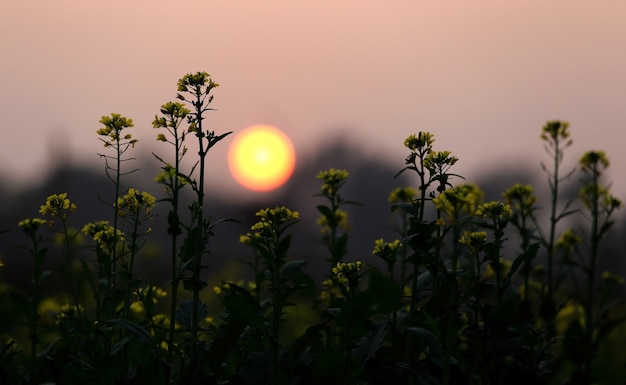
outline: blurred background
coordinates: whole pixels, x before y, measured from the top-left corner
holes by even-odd
[[[322,0],[306,3],[283,0],[249,1],[152,0],[92,2],[26,0],[4,4],[0,19],[0,96],[2,228],[15,228],[18,220],[37,215],[38,207],[50,193],[68,191],[79,207],[76,223],[106,218],[107,209],[97,198],[113,191],[104,176],[104,165],[97,154],[105,151],[96,134],[101,116],[115,112],[134,119],[133,136],[140,140],[132,154],[140,171],[124,182],[160,195],[161,188],[151,181],[158,169],[150,152],[167,157],[171,148],[155,140],[157,132],[150,124],[162,104],[176,97],[176,81],[186,73],[207,70],[218,84],[208,125],[215,132],[238,131],[255,124],[272,124],[291,136],[297,152],[296,172],[289,183],[272,193],[252,193],[237,185],[228,172],[226,154],[231,137],[219,144],[210,156],[209,185],[212,216],[238,218],[242,224],[224,224],[224,240],[214,247],[239,255],[238,235],[246,232],[256,209],[282,203],[303,211],[302,250],[309,250],[319,237],[316,226],[317,171],[330,167],[346,168],[352,173],[345,194],[365,206],[351,208],[353,259],[369,256],[376,237],[393,237],[386,200],[391,188],[415,184],[415,180],[392,177],[405,163],[404,138],[423,130],[435,133],[437,150],[449,150],[460,159],[453,171],[482,186],[495,199],[515,181],[546,185],[539,164],[550,161],[539,138],[544,122],[554,119],[568,120],[574,144],[566,153],[563,170],[569,171],[586,150],[605,150],[613,163],[606,177],[615,195],[624,200],[626,193],[624,137],[626,78],[625,2],[545,1],[506,2],[481,0],[468,2]],[[7,249],[15,246],[3,240],[2,258],[8,266]],[[579,180],[573,176],[569,193],[575,194]],[[621,221],[612,233],[623,234]],[[623,248],[623,236],[615,242]]]

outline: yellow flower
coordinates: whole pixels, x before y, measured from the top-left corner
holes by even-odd
[[[487,233],[483,231],[475,232],[465,231],[463,235],[459,240],[459,244],[460,243],[468,247],[471,253],[476,254],[482,250],[487,241]]]
[[[71,202],[67,197],[67,193],[62,193],[60,194],[53,194],[47,197],[45,204],[40,206],[39,213],[43,215],[49,215],[52,217],[58,216],[62,218],[66,218],[68,214],[76,210],[76,205]]]
[[[493,201],[486,203],[482,204],[477,208],[476,214],[485,218],[490,218],[497,222],[504,221],[508,221],[512,216],[512,211],[510,206],[498,201]]]
[[[557,313],[556,320],[556,327],[558,335],[563,335],[567,330],[571,322],[576,321],[584,328],[585,322],[585,312],[584,307],[580,304],[571,300]]]
[[[595,170],[599,175],[601,171],[600,168],[605,169],[609,167],[609,161],[604,151],[589,151],[583,155],[579,161],[579,164],[582,170],[585,171]]]
[[[548,121],[544,126],[542,130],[541,139],[546,140],[551,139],[555,141],[559,139],[567,139],[569,136],[568,128],[570,123],[563,121],[553,120],[555,121]]]
[[[198,92],[206,86],[206,93],[208,93],[211,89],[219,86],[219,84],[213,81],[210,76],[207,72],[197,72],[194,74],[187,74],[182,78],[178,82],[178,92],[188,92],[190,87]]]
[[[93,237],[94,240],[100,248],[108,248],[112,247],[117,242],[124,240],[124,233],[118,229],[114,235],[114,230],[113,226],[109,225],[108,221],[99,221],[86,224],[82,229],[82,232]]]
[[[437,197],[432,199],[436,208],[441,211],[443,216],[448,223],[453,225],[456,224],[462,215],[471,216],[475,214],[477,209],[478,204],[482,201],[484,195],[480,188],[474,184],[463,184],[451,189],[445,190]]]
[[[438,152],[430,152],[427,157],[423,161],[423,166],[428,169],[431,174],[439,175],[443,175],[448,169],[458,161],[458,157],[452,156],[450,151],[440,151]]]
[[[349,175],[348,171],[341,169],[330,168],[329,170],[321,171],[317,174],[317,179],[320,179],[324,182],[321,188],[323,194],[329,196],[335,195],[339,189],[346,181]]]
[[[346,232],[351,230],[351,226],[348,220],[348,214],[345,210],[337,209],[334,214],[334,219],[330,219],[332,221]],[[317,223],[321,228],[321,232],[325,234],[330,233],[330,227],[329,218],[323,215],[318,218]]]
[[[39,218],[29,218],[18,222],[18,227],[20,227],[27,235],[31,236],[31,237],[35,235],[35,234],[42,225],[46,223],[46,220]]]
[[[412,202],[417,195],[418,194],[417,190],[411,187],[398,187],[393,190],[388,197],[388,201],[391,203],[408,202],[408,203]]]
[[[376,240],[375,239],[375,244],[374,248],[372,252],[373,255],[379,256],[386,260],[393,256],[394,258],[396,252],[403,244],[397,239],[391,242],[386,242],[381,238]]]
[[[426,132],[419,132],[417,135],[413,134],[408,137],[404,142],[405,147],[413,151],[415,151],[426,148],[427,149],[431,147],[434,142],[434,135],[430,133]]]
[[[156,198],[147,192],[141,192],[131,187],[126,194],[118,198],[116,205],[119,210],[118,214],[122,217],[126,216],[129,212],[138,215],[140,212],[145,210],[145,214],[149,215],[155,206]]]
[[[621,275],[615,274],[609,271],[604,271],[602,276],[604,281],[611,284],[622,285],[624,284],[624,279]]]
[[[572,228],[568,228],[568,229],[564,231],[556,243],[556,247],[563,250],[568,251],[572,250],[574,248],[583,242],[583,238],[577,235]]]
[[[529,185],[524,185],[517,183],[503,193],[503,196],[507,204],[511,205],[514,210],[525,216],[529,215],[532,211],[537,198],[534,194],[534,188]]]
[[[362,261],[357,261],[355,262],[348,262],[350,263],[342,262],[338,262],[336,266],[332,268],[332,273],[337,277],[347,276],[346,277],[358,272],[362,266]]]
[[[141,315],[144,313],[145,309],[143,303],[140,301],[134,301],[130,306],[130,310],[134,312],[137,315]]]

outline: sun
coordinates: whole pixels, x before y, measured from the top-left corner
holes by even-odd
[[[288,136],[276,127],[265,125],[255,125],[245,129],[236,136],[229,147],[228,156],[228,164],[230,172],[236,181],[244,187],[254,191],[268,191],[276,189],[282,185],[289,179],[293,172],[296,160],[294,147]]]

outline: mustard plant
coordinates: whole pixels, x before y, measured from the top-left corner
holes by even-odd
[[[349,176],[348,170],[331,168],[327,170],[321,171],[317,174],[317,178],[323,181],[321,188],[321,193],[314,195],[325,198],[328,202],[328,205],[317,205],[316,208],[321,214],[317,224],[321,226],[322,232],[322,241],[327,247],[330,254],[329,262],[331,269],[345,257],[347,251],[348,235],[351,227],[348,221],[348,213],[342,207],[349,205],[359,204],[343,198],[341,194],[341,189],[347,181]]]
[[[580,375],[583,381],[587,383],[594,381],[592,367],[597,349],[598,339],[605,337],[611,329],[615,327],[615,322],[609,320],[608,312],[612,306],[606,306],[606,297],[598,298],[597,288],[612,280],[609,279],[599,285],[597,281],[600,243],[614,223],[613,213],[622,206],[622,202],[611,194],[608,187],[602,185],[600,178],[609,165],[609,161],[604,151],[589,151],[583,155],[579,161],[579,166],[585,177],[585,181],[579,192],[579,198],[590,222],[590,229],[588,234],[589,248],[588,260],[582,265],[586,280],[586,286],[583,297],[581,299],[584,309],[583,343],[576,346],[583,354],[579,356],[582,362],[575,362],[580,365],[574,372],[574,376]],[[573,333],[578,328],[576,324],[571,324],[569,331]],[[599,310],[596,304],[600,305]]]
[[[140,280],[134,273],[134,263],[138,252],[145,243],[139,240],[153,230],[149,226],[145,229],[140,228],[148,221],[154,218],[152,211],[155,206],[156,198],[147,192],[142,192],[131,187],[125,195],[121,196],[117,199],[116,205],[118,209],[118,214],[123,220],[129,228],[129,235],[128,250],[129,256],[127,261],[123,261],[121,265],[126,283],[126,297],[124,306],[125,312],[125,318],[128,318],[128,314],[131,302],[131,293],[139,286]]]
[[[411,276],[411,292],[409,312],[407,320],[407,327],[410,328],[415,321],[421,291],[426,287],[422,284],[418,286],[421,263],[428,265],[432,292],[436,296],[440,286],[437,276],[438,272],[445,272],[441,257],[441,241],[443,234],[436,220],[425,220],[426,203],[436,197],[437,193],[442,194],[447,188],[451,187],[450,178],[460,176],[449,172],[450,168],[459,160],[447,151],[433,152],[434,135],[427,132],[420,132],[416,135],[410,135],[404,142],[405,147],[409,149],[410,153],[405,160],[406,166],[398,172],[396,176],[405,171],[414,171],[418,176],[418,184],[419,196],[409,205],[395,206],[405,210],[411,217],[408,236],[403,243],[410,245],[413,254],[409,256],[413,269]],[[406,344],[404,358],[405,362],[409,362],[413,349],[413,342],[409,339]],[[427,281],[421,279],[422,283]]]
[[[242,243],[249,244],[260,255],[264,263],[264,273],[269,285],[268,288],[270,293],[269,304],[271,308],[270,327],[268,333],[272,357],[272,383],[277,384],[285,383],[286,379],[281,373],[279,366],[279,356],[281,352],[281,326],[283,322],[284,308],[292,304],[288,301],[292,295],[302,289],[297,279],[298,275],[305,262],[301,260],[287,262],[288,253],[292,238],[291,234],[285,233],[288,229],[299,221],[299,213],[283,206],[272,208],[262,209],[255,214],[260,220],[251,227],[251,231],[240,238]]]
[[[161,106],[161,118],[157,115],[153,122],[153,128],[165,128],[169,137],[162,133],[157,134],[157,140],[174,145],[174,160],[173,165],[156,155],[157,159],[163,163],[163,171],[157,176],[156,181],[164,185],[167,197],[163,200],[169,202],[171,206],[168,215],[168,233],[171,238],[171,284],[172,288],[168,345],[168,362],[172,362],[175,336],[174,318],[178,320],[189,329],[190,352],[187,375],[192,376],[200,358],[199,341],[200,321],[206,317],[206,306],[200,301],[200,291],[208,285],[200,276],[201,272],[205,267],[202,263],[203,256],[209,253],[208,243],[214,227],[218,222],[212,223],[210,218],[205,218],[204,206],[205,192],[206,159],[210,149],[231,133],[219,134],[205,129],[206,112],[212,111],[213,90],[220,85],[213,81],[209,74],[204,71],[185,75],[177,83],[177,98],[182,102],[169,102]],[[188,184],[195,194],[195,200],[188,205],[190,214],[189,225],[182,225],[180,217],[180,190]],[[181,169],[181,162],[188,150],[185,141],[189,134],[193,134],[197,139],[197,150],[198,158],[189,171],[184,173]],[[182,282],[184,288],[192,292],[192,298],[181,303],[178,309],[178,286]],[[183,227],[187,231],[179,251],[178,237],[182,234]],[[187,129],[183,130],[181,126],[186,121]],[[169,378],[169,366],[165,376]]]
[[[417,190],[411,187],[398,187],[391,192],[388,198],[388,202],[392,204],[392,210],[395,216],[399,216],[400,218],[399,224],[396,225],[396,231],[402,240],[408,236],[409,217],[406,209],[405,211],[396,205],[403,204],[409,206],[417,196]],[[401,285],[404,285],[406,281],[407,267],[407,254],[408,250],[405,244],[401,244],[397,258],[400,262],[400,272],[399,281]]]
[[[58,233],[63,246],[63,250],[62,254],[66,262],[69,273],[68,279],[71,285],[74,304],[77,310],[78,319],[82,319],[82,314],[80,310],[80,278],[74,268],[74,258],[75,254],[74,245],[78,232],[72,228],[68,216],[76,210],[76,206],[68,197],[68,193],[61,193],[59,194],[53,194],[47,197],[45,204],[41,205],[39,212],[44,218],[48,218],[48,223],[49,227]],[[54,230],[58,220],[60,223],[61,230]]]
[[[43,297],[43,285],[46,279],[50,276],[52,272],[43,270],[43,266],[47,253],[47,248],[43,247],[45,240],[40,232],[40,228],[48,222],[44,219],[40,218],[29,218],[19,222],[18,225],[28,237],[32,245],[29,251],[34,260],[34,270],[32,280],[33,285],[30,297],[26,299],[16,293],[13,294],[13,300],[21,305],[25,314],[27,324],[29,329],[31,362],[34,366],[39,341],[38,328],[39,316],[38,311],[40,302]]]
[[[536,230],[532,224],[537,222],[534,213],[537,209],[536,204],[537,198],[534,193],[534,188],[529,185],[524,185],[517,183],[503,193],[504,200],[511,208],[512,212],[511,223],[517,230],[521,238],[521,243],[520,247],[524,257],[523,266],[521,271],[523,275],[523,301],[529,301],[530,281],[533,263],[538,249],[538,244],[533,242],[536,238]]]
[[[197,72],[183,76],[178,82],[178,91],[177,98],[191,105],[192,109],[187,115],[189,126],[188,131],[194,134],[198,141],[198,161],[188,176],[192,188],[196,194],[196,199],[191,206],[191,212],[193,224],[188,236],[190,237],[189,242],[194,245],[187,249],[188,255],[182,258],[191,261],[191,278],[184,279],[185,287],[192,291],[192,303],[190,337],[194,353],[197,353],[197,345],[192,341],[197,341],[199,316],[201,307],[200,292],[207,284],[200,277],[200,273],[203,268],[202,261],[202,256],[208,252],[207,245],[214,224],[204,217],[205,180],[206,170],[206,158],[210,149],[232,132],[229,132],[219,135],[204,128],[205,113],[214,110],[210,105],[213,100],[212,90],[220,85],[213,81],[207,72]],[[199,165],[197,179],[191,177],[196,166]]]
[[[557,226],[566,217],[576,212],[576,210],[570,210],[570,206],[572,202],[567,202],[562,209],[559,209],[560,189],[561,183],[569,178],[576,170],[575,168],[563,176],[561,174],[561,167],[564,157],[565,150],[571,146],[574,140],[570,139],[569,127],[569,123],[565,121],[554,120],[548,122],[543,126],[541,138],[544,142],[544,148],[547,154],[551,157],[552,161],[551,170],[542,162],[541,167],[548,177],[548,184],[550,191],[550,213],[548,233],[540,232],[542,245],[545,247],[547,255],[547,269],[546,296],[542,305],[542,314],[549,324],[552,324],[552,319],[555,315],[556,305],[553,301],[556,288],[554,269],[555,263],[554,259]],[[541,231],[541,227],[537,228]]]
[[[116,204],[121,194],[121,180],[122,176],[128,175],[137,171],[137,169],[132,169],[128,171],[122,171],[122,165],[127,162],[136,158],[124,158],[124,156],[129,149],[134,147],[138,140],[133,138],[131,133],[127,133],[128,129],[134,126],[132,119],[127,118],[117,113],[113,113],[109,116],[102,116],[99,122],[104,126],[96,131],[105,148],[112,148],[114,151],[114,155],[98,154],[105,164],[105,173],[114,185],[114,195],[113,200],[110,204],[113,210],[113,221],[112,225],[114,235],[119,230],[119,212],[120,208]],[[119,254],[121,251],[117,244],[113,244],[109,250],[111,254],[105,266],[105,279],[109,281],[106,286],[106,296],[113,299],[111,305],[107,310],[107,318],[113,318],[115,311],[115,307],[119,294],[117,290],[118,263],[120,258]]]
[[[176,316],[179,283],[183,276],[182,265],[184,261],[180,260],[178,239],[182,232],[179,210],[180,200],[180,192],[187,183],[188,179],[181,172],[181,163],[188,149],[184,144],[188,131],[180,127],[190,112],[182,103],[174,102],[169,102],[161,106],[162,117],[156,116],[153,122],[153,128],[164,128],[169,134],[169,138],[162,133],[157,134],[157,140],[169,143],[174,146],[174,165],[166,162],[153,152],[153,154],[163,165],[161,173],[155,178],[156,182],[165,186],[164,190],[166,197],[161,200],[170,203],[167,219],[168,224],[167,233],[171,237],[170,250],[171,291],[170,306],[170,320],[174,320]],[[175,332],[175,323],[170,321],[167,343],[168,348],[167,361],[172,362],[173,352]]]

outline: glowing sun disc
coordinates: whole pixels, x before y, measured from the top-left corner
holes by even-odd
[[[239,133],[231,143],[228,153],[228,164],[230,172],[236,181],[245,188],[256,191],[269,191],[277,188],[284,184],[292,175],[295,165],[295,150],[289,138],[281,131],[273,126],[263,125],[255,125],[247,128]]]

